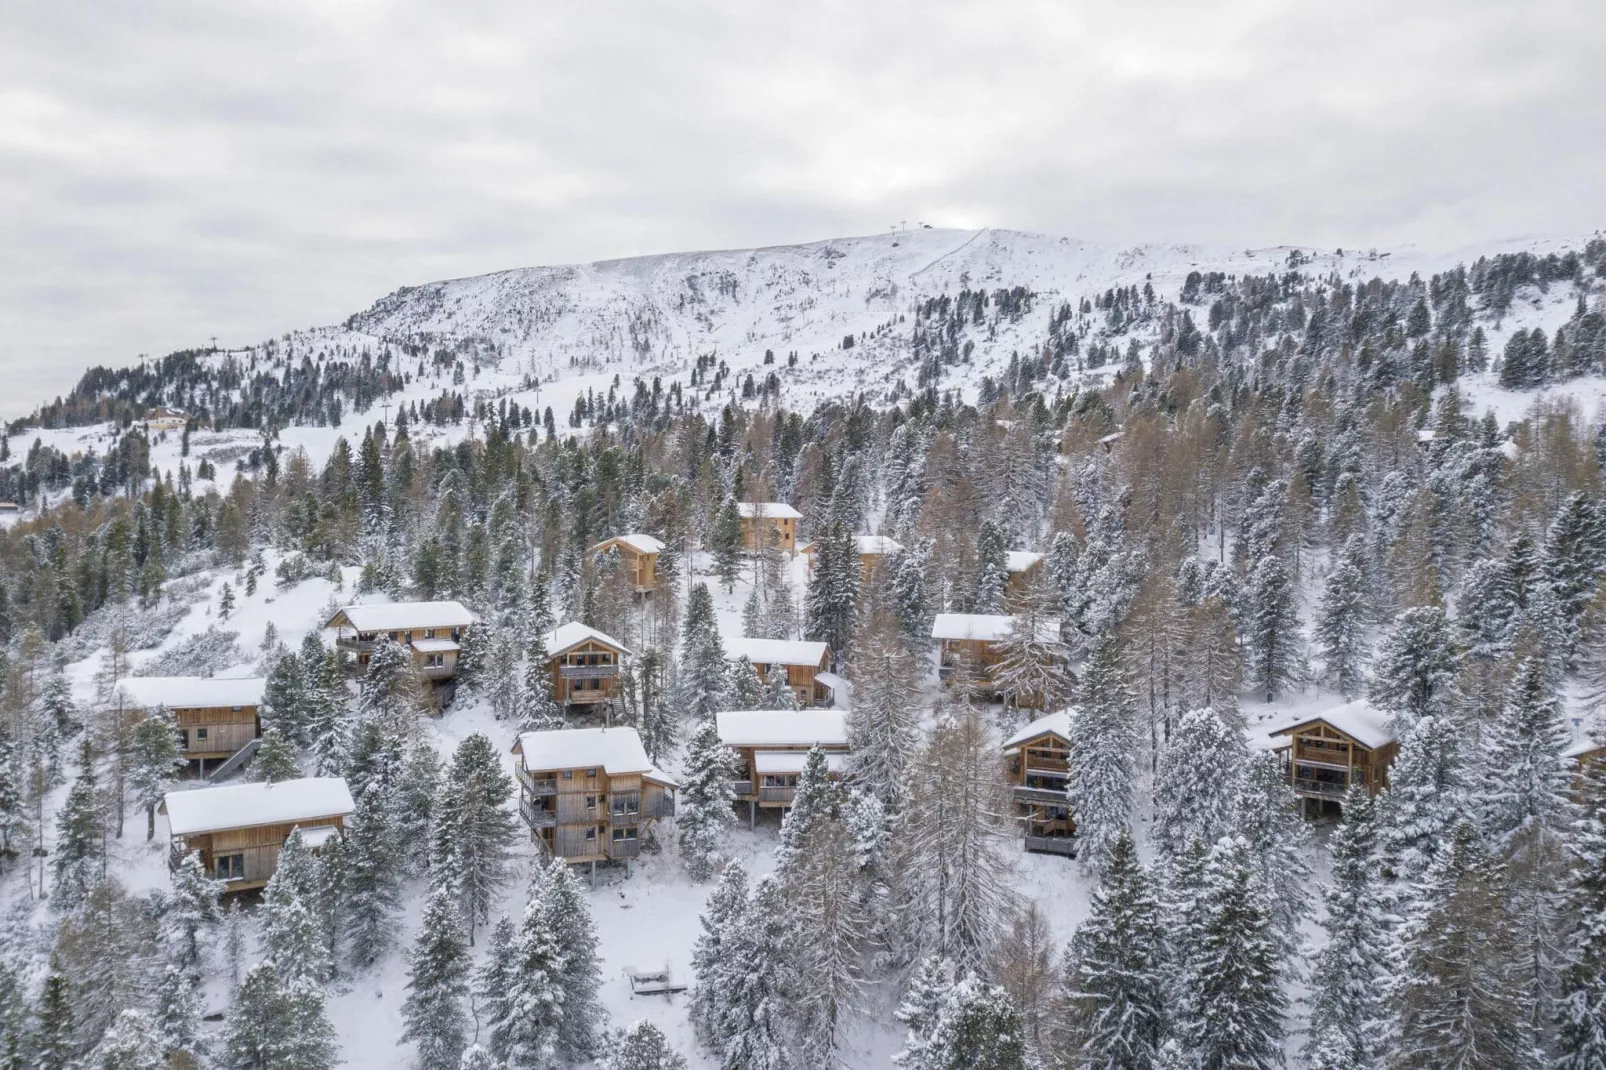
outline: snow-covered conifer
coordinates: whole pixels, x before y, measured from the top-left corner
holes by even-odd
[[[180,770],[185,764],[178,726],[171,712],[161,706],[147,711],[134,727],[127,763],[126,782],[136,804],[147,812],[147,841],[155,837],[155,811]]]
[[[373,965],[392,943],[395,917],[399,907],[398,897],[400,872],[398,849],[390,802],[376,787],[371,787],[356,800],[356,808],[349,818],[345,844],[341,854],[344,925],[351,963],[361,969]]]
[[[903,634],[911,641],[923,641],[929,636],[931,624],[931,595],[928,588],[931,565],[932,543],[928,538],[908,543],[888,560],[891,577],[891,605]]]
[[[556,1045],[560,1058],[576,1063],[595,1054],[603,1015],[598,996],[601,981],[595,925],[588,905],[572,869],[565,860],[555,857],[548,866],[541,883],[538,899],[545,926],[554,938],[560,963],[558,974],[561,1011],[557,1028]]]
[[[860,592],[861,566],[852,534],[842,524],[831,524],[816,539],[815,559],[805,598],[805,638],[827,642],[838,665],[850,656]]]
[[[697,583],[690,590],[682,631],[682,644],[678,675],[679,703],[685,715],[699,720],[712,716],[721,706],[725,685],[725,661],[711,594],[706,584]]]
[[[421,1070],[455,1070],[468,1041],[468,1003],[471,964],[460,907],[449,890],[437,890],[428,899],[409,960],[408,994],[403,1005],[404,1029],[399,1039],[415,1043]]]
[[[972,973],[956,983],[945,998],[919,1067],[923,1070],[1030,1070],[1032,1063],[1020,1014],[1003,988],[983,981]]]
[[[1283,953],[1291,959],[1298,950],[1300,924],[1307,913],[1308,886],[1312,871],[1303,856],[1310,840],[1300,801],[1291,789],[1279,756],[1263,751],[1250,756],[1244,766],[1240,796],[1236,808],[1239,834],[1248,843],[1271,908],[1274,930],[1283,941]]]
[[[86,740],[82,748],[80,772],[57,815],[57,840],[52,861],[54,882],[51,892],[52,903],[62,912],[73,910],[83,902],[93,887],[100,883],[106,834],[105,819],[90,749]]]
[[[713,720],[702,724],[689,740],[677,799],[676,832],[683,864],[693,880],[702,881],[711,876],[721,852],[726,830],[734,824],[735,816],[732,808],[734,768],[730,753],[720,740]]]
[[[422,740],[415,740],[408,748],[399,780],[393,796],[394,803],[393,824],[402,864],[407,873],[417,875],[428,871],[430,854],[430,834],[433,823],[433,809],[442,776],[442,765],[435,747]]]
[[[1558,986],[1559,1002],[1556,1070],[1606,1070],[1606,763],[1586,763],[1582,771],[1578,819],[1570,832],[1567,845],[1572,864],[1566,889],[1566,905],[1574,921],[1572,946]]]
[[[1103,866],[1113,846],[1124,833],[1131,820],[1135,774],[1134,750],[1136,746],[1132,696],[1115,636],[1107,634],[1095,640],[1078,689],[1079,708],[1073,713],[1067,791],[1084,867],[1094,871]]]
[[[126,1009],[121,1012],[90,1055],[85,1070],[166,1070],[167,1054],[162,1045],[160,1036],[148,1014],[137,1009]]]
[[[1069,668],[1070,652],[1059,633],[1061,619],[1057,596],[1045,578],[1039,577],[1009,603],[1014,622],[996,647],[1001,658],[993,670],[993,681],[1000,695],[1012,706],[1054,709],[1063,703],[1071,689],[1073,678]]]
[[[1178,722],[1170,741],[1162,751],[1154,783],[1166,786],[1157,801],[1150,839],[1162,860],[1178,859],[1194,840],[1208,845],[1234,830],[1246,749],[1243,741],[1211,708],[1186,712]]]
[[[796,693],[793,689],[786,671],[778,667],[770,672],[760,697],[759,708],[781,711],[796,711],[799,707]]]
[[[338,1048],[334,1031],[327,1018],[322,989],[285,982],[269,961],[253,967],[246,975],[226,1021],[222,1041],[222,1063],[231,1070],[325,1070],[337,1064]]]
[[[1390,771],[1390,787],[1379,803],[1379,849],[1384,868],[1397,887],[1409,894],[1444,847],[1463,812],[1465,776],[1460,751],[1461,735],[1449,718],[1426,717],[1409,728],[1401,740],[1399,753]]]
[[[275,659],[264,684],[262,706],[264,732],[274,728],[292,742],[307,742],[309,726],[306,721],[309,689],[309,674],[314,674],[321,670],[322,647],[320,642],[319,647],[320,658],[318,663],[309,665],[303,653],[282,653]]]
[[[1366,656],[1367,588],[1364,540],[1359,536],[1352,536],[1328,574],[1314,623],[1313,639],[1322,667],[1322,681],[1348,701],[1361,693]]]
[[[168,965],[157,982],[153,1023],[164,1053],[184,1053],[193,1062],[203,1057],[209,1047],[209,1039],[203,1031],[201,1003],[196,979],[175,965]]]
[[[460,808],[456,814],[442,814],[440,820],[453,823],[456,831],[455,850],[450,862],[464,897],[464,909],[471,928],[489,921],[490,906],[506,876],[510,845],[513,841],[515,819],[507,808],[515,789],[493,745],[483,734],[473,733],[459,744],[445,778],[464,789],[456,799]]]
[[[1404,725],[1448,710],[1455,669],[1454,651],[1448,623],[1442,610],[1434,606],[1419,606],[1401,612],[1383,638],[1375,659],[1369,697],[1373,703]]]
[[[752,662],[745,656],[739,656],[728,663],[725,674],[725,684],[721,700],[721,708],[731,710],[747,710],[763,708],[764,687]]]
[[[528,903],[507,959],[506,990],[488,1022],[493,1052],[506,1058],[511,1066],[534,1070],[554,1070],[558,1065],[558,1045],[564,1010],[563,974],[564,960],[538,897]]]
[[[944,1004],[955,983],[953,964],[936,954],[923,958],[911,975],[902,1000],[893,1017],[906,1028],[906,1039],[901,1051],[893,1057],[893,1063],[904,1070],[922,1070]]]
[[[198,852],[190,851],[173,867],[171,881],[172,889],[163,914],[163,927],[168,937],[173,961],[187,971],[197,972],[201,962],[200,930],[205,925],[215,923],[221,919],[220,899],[225,884],[207,877]]]
[[[1303,647],[1293,587],[1282,561],[1277,556],[1264,556],[1254,565],[1245,589],[1241,616],[1243,640],[1249,677],[1268,702],[1296,681]]]
[[[758,881],[743,913],[729,926],[720,948],[726,964],[719,972],[724,989],[718,1004],[719,1021],[712,1025],[721,1070],[786,1070],[793,1065],[790,957],[794,947],[783,889],[771,877]]]
[[[249,771],[249,780],[272,783],[299,778],[302,774],[297,765],[293,746],[284,734],[275,726],[264,729],[259,748],[251,763]]]
[[[829,778],[827,758],[819,746],[813,746],[805,758],[792,804],[786,811],[782,822],[780,842],[775,851],[777,872],[781,873],[800,860],[812,830],[817,824],[834,816],[844,797],[839,785]]]
[[[688,1070],[687,1060],[672,1048],[662,1031],[650,1021],[642,1020],[633,1024],[610,1042],[608,1051],[598,1063],[598,1070]]]
[[[725,956],[725,946],[733,941],[735,929],[745,918],[749,894],[746,871],[738,864],[731,861],[722,870],[718,884],[706,902],[700,921],[701,931],[692,951],[692,966],[697,982],[691,993],[689,1016],[700,1037],[717,1051],[723,1047],[727,1019],[724,1013],[728,961]]]
[[[1000,613],[1004,611],[1004,594],[1009,581],[1007,562],[1007,546],[1003,529],[995,520],[983,520],[976,542],[976,562],[971,594],[971,611],[977,613]]]
[[[917,671],[914,659],[892,624],[885,619],[875,620],[857,646],[849,668],[855,699],[846,716],[850,752],[849,763],[857,786],[875,796],[887,807],[895,807],[905,790],[904,777],[917,743]]]

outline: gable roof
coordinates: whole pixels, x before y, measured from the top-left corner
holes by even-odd
[[[841,711],[812,709],[797,711],[757,710],[720,712],[715,714],[717,734],[725,745],[733,747],[811,747],[815,745],[845,747],[848,743],[845,712]]]
[[[940,613],[934,619],[930,637],[937,640],[994,642],[1009,637],[1017,619],[1012,615],[984,614]],[[1040,624],[1038,638],[1040,642],[1053,642],[1060,638],[1057,626],[1050,622]]]
[[[167,814],[171,835],[182,836],[239,828],[288,823],[349,814],[355,808],[349,789],[343,777],[293,779],[274,783],[250,783],[168,792],[162,805]]]
[[[554,657],[590,639],[613,648],[627,655],[632,653],[622,643],[608,635],[577,621],[571,621],[548,633],[545,638],[548,655]]]
[[[899,552],[903,549],[902,544],[889,536],[861,534],[854,536],[856,552],[859,556],[884,556]],[[799,549],[802,554],[813,554],[817,549],[819,540],[811,540]]]
[[[588,548],[588,553],[598,553],[614,543],[622,544],[641,554],[656,554],[661,553],[665,545],[662,541],[651,535],[639,533],[633,533],[616,536],[602,541]]]
[[[655,772],[636,729],[620,726],[604,728],[583,728],[528,732],[518,735],[514,749],[520,756],[525,769],[539,771],[595,767],[603,769],[608,775]]]
[[[334,622],[342,616],[359,632],[377,632],[416,628],[443,627],[462,627],[474,624],[478,618],[459,601],[429,601],[349,605],[342,608],[326,623],[326,627],[335,626]]]
[[[1395,740],[1395,736],[1388,726],[1389,716],[1364,700],[1326,709],[1315,714],[1307,714],[1286,720],[1283,724],[1267,731],[1268,736],[1287,735],[1300,728],[1319,722],[1325,723],[1369,749],[1375,749]]]
[[[187,709],[216,707],[257,706],[261,704],[266,680],[260,677],[233,679],[163,676],[125,678],[118,683],[118,690],[129,705],[138,708],[165,707],[169,709]]]
[[[1054,734],[1069,743],[1071,739],[1071,726],[1074,710],[1066,709],[1037,718],[1012,735],[1003,745],[1006,750],[1023,744],[1030,740],[1046,734]]]
[[[738,515],[746,520],[760,517],[774,519],[802,519],[802,514],[789,504],[782,502],[773,502],[755,503],[743,502],[738,504]]]
[[[754,664],[777,664],[795,666],[818,667],[823,663],[829,651],[828,643],[819,641],[762,639],[741,637],[723,638],[725,657],[730,661],[744,656]]]

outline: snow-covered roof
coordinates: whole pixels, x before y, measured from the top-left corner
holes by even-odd
[[[877,535],[854,535],[856,553],[860,556],[883,556],[892,554],[903,550],[902,544],[889,536]],[[805,554],[813,554],[818,548],[819,540],[811,540],[799,550]]]
[[[631,533],[613,537],[603,541],[590,548],[591,552],[595,552],[613,542],[618,542],[627,546],[642,554],[657,554],[662,552],[665,544],[657,538],[648,534],[636,533]]]
[[[792,751],[760,751],[754,755],[754,770],[758,775],[771,774],[795,774],[802,773],[809,751],[794,750]],[[825,755],[828,772],[838,774],[846,772],[847,755],[839,752]]]
[[[1013,629],[1016,619],[1011,615],[943,613],[935,616],[930,637],[937,640],[960,640],[992,642],[1006,638]],[[1044,642],[1050,642],[1058,638],[1056,627],[1052,623],[1046,622],[1040,626],[1039,639]]]
[[[594,640],[627,654],[631,653],[622,643],[608,635],[579,622],[569,622],[548,633],[545,639],[548,655],[554,657],[588,640]]]
[[[172,835],[185,836],[229,829],[277,824],[348,815],[355,807],[345,779],[334,777],[292,779],[273,783],[249,783],[167,793],[163,803]]]
[[[444,638],[435,638],[433,639],[416,639],[411,642],[411,646],[416,650],[422,653],[433,653],[460,650],[460,644],[452,640]]]
[[[620,727],[586,728],[525,732],[518,737],[516,747],[525,769],[538,771],[598,767],[610,775],[638,773],[659,775],[648,758],[636,728]]]
[[[1369,749],[1375,749],[1393,741],[1395,736],[1388,726],[1389,716],[1364,699],[1343,705],[1284,719],[1277,726],[1266,731],[1268,736],[1282,735],[1317,721],[1324,722]]]
[[[756,710],[740,711],[727,711],[716,713],[716,728],[722,743],[732,747],[776,747],[847,746],[846,716],[842,711],[811,709],[799,711]]]
[[[774,519],[802,519],[802,514],[789,504],[782,502],[744,503],[738,503],[739,514],[742,518],[749,519],[760,517]]]
[[[820,641],[761,639],[741,637],[730,637],[723,640],[726,659],[732,660],[744,656],[755,665],[776,664],[794,666],[818,667],[824,661],[829,649],[827,643]]]
[[[1564,760],[1575,760],[1583,756],[1606,748],[1606,742],[1592,736],[1586,735],[1576,740],[1563,750],[1561,755]]]
[[[1006,551],[1006,568],[1011,573],[1022,573],[1034,567],[1044,560],[1043,554],[1030,551]]]
[[[332,626],[335,619],[343,615],[358,632],[378,632],[417,628],[446,627],[463,627],[473,624],[477,619],[473,613],[458,601],[430,601],[426,602],[402,602],[375,604],[355,604],[344,607],[335,614],[325,626]]]
[[[814,676],[815,681],[831,691],[834,705],[843,709],[851,708],[851,687],[848,680],[837,674],[829,672],[819,672]]]
[[[304,844],[310,848],[321,848],[339,836],[339,829],[332,825],[305,826],[297,830]]]
[[[138,708],[166,707],[170,709],[186,709],[261,705],[266,680],[259,677],[236,679],[185,677],[154,677],[128,677],[119,682],[118,689],[130,706]]]
[[[1030,740],[1048,733],[1052,733],[1069,742],[1073,711],[1066,709],[1037,718],[1012,735],[1004,744],[1005,749],[1019,746]]]

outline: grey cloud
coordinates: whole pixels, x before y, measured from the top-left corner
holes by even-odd
[[[1020,227],[1105,241],[1200,240],[1232,244],[1457,245],[1523,232],[1585,232],[1602,224],[1606,15],[1596,0],[1426,0],[1323,5],[1231,0],[1213,3],[923,2],[545,4],[398,0],[70,5],[19,0],[0,11],[0,371],[22,387],[0,394],[0,411],[12,414],[69,384],[83,366],[220,339],[247,343],[297,326],[336,321],[399,285],[508,267],[680,249],[769,244],[883,230],[897,220]]]

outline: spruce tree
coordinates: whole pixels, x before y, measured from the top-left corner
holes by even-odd
[[[1401,740],[1398,755],[1390,771],[1390,789],[1379,802],[1379,850],[1387,874],[1408,900],[1415,887],[1446,845],[1464,807],[1465,776],[1460,752],[1461,734],[1448,718],[1428,717],[1412,726]]]
[[[1029,1070],[1032,1065],[1019,1012],[1002,988],[982,981],[970,974],[952,987],[944,1001],[920,1066],[921,1070]]]
[[[1359,536],[1352,536],[1328,575],[1314,624],[1313,638],[1323,669],[1323,682],[1348,701],[1361,693],[1366,655],[1365,631],[1367,608],[1364,544]]]
[[[224,1065],[231,1070],[327,1070],[337,1065],[338,1047],[333,1029],[326,1016],[322,988],[285,982],[270,961],[254,966],[246,975],[226,1021],[222,1040]]]
[[[127,770],[127,783],[136,803],[147,813],[147,840],[154,839],[156,810],[176,776],[185,763],[177,723],[169,711],[160,706],[148,711],[134,728]]]
[[[1004,596],[1009,580],[1007,561],[1007,547],[1002,527],[995,520],[989,519],[982,522],[976,543],[976,570],[972,586],[971,611],[977,613],[999,613],[1004,611]]]
[[[323,650],[320,642],[318,662],[310,664],[306,659],[305,649],[300,653],[282,653],[273,663],[264,685],[262,707],[265,734],[269,729],[275,729],[292,742],[306,742],[309,726],[306,717],[311,677],[321,669]]]
[[[904,1070],[919,1070],[926,1065],[927,1053],[944,1004],[955,983],[953,964],[937,955],[932,955],[922,959],[911,975],[902,1000],[894,1014],[895,1019],[905,1027],[907,1033],[904,1047],[893,1058],[894,1064]]]
[[[784,873],[791,866],[801,861],[811,833],[818,824],[835,816],[843,798],[840,786],[829,778],[827,757],[817,744],[806,755],[793,800],[783,818],[779,844],[775,851],[777,873]]]
[[[1403,725],[1409,725],[1422,718],[1448,711],[1454,679],[1455,653],[1447,621],[1442,610],[1432,606],[1421,606],[1400,612],[1379,646],[1369,696],[1373,703]]]
[[[54,882],[51,892],[51,902],[60,912],[75,910],[102,879],[106,832],[105,821],[89,744],[85,740],[81,753],[81,769],[57,815],[57,841],[52,861]]]
[[[633,1024],[610,1043],[608,1053],[598,1062],[598,1070],[688,1070],[687,1060],[672,1048],[661,1030],[649,1021],[643,1020]]]
[[[800,708],[797,697],[783,668],[778,668],[770,672],[760,699],[760,708],[779,711],[795,711]]]
[[[1198,909],[1189,920],[1191,956],[1184,964],[1188,996],[1179,1011],[1178,1033],[1200,1070],[1270,1069],[1283,1066],[1283,1016],[1288,1002],[1282,991],[1283,962],[1266,889],[1259,877],[1249,845],[1244,840],[1228,836],[1217,842],[1206,859]]]
[[[678,676],[679,704],[685,714],[697,720],[708,718],[719,709],[724,691],[725,669],[723,646],[719,635],[712,597],[706,584],[698,583],[690,591],[681,635],[682,645]]]
[[[433,824],[433,808],[442,777],[442,764],[435,747],[422,740],[415,740],[408,748],[400,778],[394,793],[394,830],[404,872],[418,876],[429,870],[430,850],[430,835]]]
[[[1274,556],[1267,556],[1260,559],[1251,572],[1245,592],[1242,616],[1242,634],[1250,679],[1269,702],[1295,681],[1299,670],[1302,642],[1293,588],[1281,559]]]
[[[713,559],[715,573],[728,591],[733,590],[738,571],[742,549],[741,518],[735,497],[727,497],[721,505],[710,528],[708,549]],[[761,521],[755,520],[755,531],[762,526]]]
[[[726,972],[730,964],[725,956],[725,947],[733,941],[736,928],[745,919],[749,894],[746,871],[736,862],[730,862],[721,871],[719,882],[707,900],[699,921],[701,929],[692,951],[692,966],[696,981],[690,996],[689,1017],[700,1038],[716,1051],[723,1047],[728,1019],[724,1012],[727,989]]]
[[[815,563],[806,594],[804,633],[806,638],[827,643],[833,655],[833,668],[839,668],[850,656],[860,594],[861,566],[852,534],[841,523],[827,526],[816,542]]]
[[[1300,925],[1307,913],[1308,886],[1312,871],[1303,854],[1311,841],[1300,800],[1292,791],[1280,758],[1271,752],[1262,751],[1250,756],[1244,766],[1240,796],[1236,808],[1239,818],[1237,833],[1248,843],[1271,908],[1275,931],[1282,941],[1282,953],[1291,959],[1298,951]]]
[[[1182,716],[1160,758],[1155,784],[1166,784],[1166,791],[1157,799],[1151,841],[1162,860],[1170,861],[1180,857],[1194,840],[1210,845],[1236,827],[1236,807],[1239,797],[1245,749],[1242,738],[1224,724],[1213,709],[1192,710]]]
[[[169,965],[161,975],[156,994],[153,1024],[163,1050],[175,1056],[180,1052],[194,1063],[205,1057],[210,1047],[210,1039],[202,1030],[202,1012],[197,980],[175,965]]]
[[[718,1040],[718,1057],[721,1070],[785,1070],[793,1065],[791,1038],[789,967],[793,944],[788,924],[789,914],[781,886],[770,877],[759,880],[744,911],[730,927],[720,946],[725,962],[720,974],[724,990],[719,1002],[720,1019],[709,1030]]]
[[[273,783],[300,778],[301,773],[297,765],[293,747],[284,734],[275,726],[264,730],[259,748],[251,764],[248,779],[258,782]]]
[[[1123,827],[1113,840],[1089,907],[1089,913],[1071,941],[1064,986],[1073,1018],[1074,1053],[1071,1064],[1091,1070],[1142,1070],[1154,1066],[1162,1040],[1168,1031],[1169,1013],[1163,979],[1164,935],[1159,906],[1149,877],[1139,861],[1131,834]]]
[[[199,974],[201,962],[201,949],[199,934],[203,926],[216,923],[222,918],[220,902],[225,883],[210,879],[205,871],[198,852],[189,851],[172,870],[172,891],[166,902],[162,925],[169,939],[172,961],[192,974]]]
[[[1073,716],[1067,790],[1084,868],[1095,871],[1103,866],[1118,839],[1125,834],[1133,810],[1135,733],[1133,701],[1115,637],[1107,634],[1095,641],[1083,674],[1078,695],[1079,708]]]
[[[1069,669],[1070,651],[1060,637],[1060,616],[1057,597],[1045,579],[1040,578],[1011,600],[1012,625],[996,647],[1000,659],[993,671],[993,680],[1000,695],[1012,706],[1056,709],[1064,702],[1071,689],[1073,677]]]
[[[409,958],[408,994],[403,1005],[404,1028],[399,1040],[416,1045],[420,1070],[455,1070],[469,1041],[468,999],[471,964],[460,907],[448,889],[433,892],[426,903],[415,944]]]
[[[1567,847],[1572,863],[1566,888],[1566,905],[1574,921],[1573,939],[1559,986],[1556,1050],[1560,1056],[1555,1065],[1558,1070],[1606,1070],[1606,763],[1591,762],[1583,767],[1579,794],[1579,815],[1568,837]]]
[[[461,795],[453,796],[459,811],[439,817],[455,828],[454,854],[448,863],[463,894],[463,905],[472,936],[474,928],[489,921],[490,906],[507,874],[509,846],[514,838],[515,820],[508,808],[516,789],[492,743],[482,734],[473,733],[459,744],[445,779],[462,788]]]
[[[400,868],[392,814],[388,798],[375,786],[362,793],[349,820],[345,844],[341,853],[344,926],[351,963],[359,968],[369,967],[377,961],[392,942],[395,918],[399,908],[398,891]]]
[[[720,740],[714,723],[710,720],[703,722],[688,742],[677,800],[676,831],[682,862],[693,881],[705,881],[711,876],[722,849],[725,833],[735,822],[732,806],[734,768],[730,753]]]
[[[873,621],[865,637],[857,643],[849,671],[855,699],[846,715],[850,768],[856,785],[879,799],[885,808],[896,808],[906,788],[905,774],[918,741],[918,675],[915,660],[891,622],[884,619]]]
[[[506,989],[488,1022],[493,1052],[506,1058],[510,1066],[531,1070],[556,1070],[564,1009],[563,974],[565,963],[554,932],[550,928],[540,898],[530,900],[506,958]]]
[[[752,662],[744,655],[731,660],[726,667],[725,684],[721,701],[721,708],[727,710],[749,710],[763,708],[764,687]],[[772,675],[784,675],[780,670],[772,670]]]
[[[54,959],[43,985],[34,1015],[34,1026],[29,1044],[38,1070],[71,1070],[74,1064],[75,1047],[73,1038],[76,1028],[69,983],[65,975],[58,970]]]
[[[118,1016],[89,1057],[85,1070],[166,1070],[167,1056],[150,1016],[139,1010],[125,1009]]]
[[[1390,1015],[1385,995],[1391,976],[1391,962],[1386,936],[1391,928],[1380,893],[1380,880],[1376,865],[1376,810],[1364,787],[1352,786],[1344,797],[1340,823],[1330,839],[1331,859],[1330,882],[1325,892],[1323,926],[1328,939],[1317,956],[1312,972],[1311,1029],[1305,1053],[1314,1065],[1370,1070],[1382,1070]]]
[[[556,1039],[557,1051],[562,1059],[575,1063],[596,1054],[603,1012],[598,999],[601,977],[597,951],[597,934],[590,910],[573,870],[564,859],[554,858],[548,866],[541,884],[538,898],[546,929],[554,936],[561,964],[558,973],[561,1007]]]

